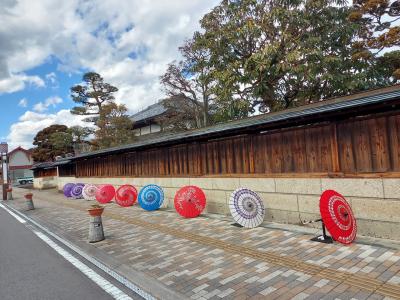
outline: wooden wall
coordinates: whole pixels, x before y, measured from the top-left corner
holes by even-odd
[[[53,169],[42,169],[34,170],[34,176],[35,178],[42,177],[46,177],[57,176],[57,169],[55,168],[51,168]]]
[[[383,172],[400,172],[400,114],[365,118],[355,118],[350,120],[267,132],[185,144],[107,156],[77,161],[76,170],[76,176],[81,177],[94,176],[98,177],[135,176],[153,177],[162,176],[198,176],[211,175],[222,176],[251,175],[304,174],[308,175],[315,174],[323,175],[336,174],[377,174]]]
[[[70,176],[75,176],[76,174],[76,168],[75,164],[67,164],[65,165],[61,165],[58,167],[59,171],[59,176],[65,177]]]

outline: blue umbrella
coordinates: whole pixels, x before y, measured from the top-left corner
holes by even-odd
[[[146,210],[149,211],[156,210],[160,208],[163,202],[164,198],[164,194],[162,188],[156,185],[152,184],[143,187],[140,191],[138,197],[138,201],[141,207]]]

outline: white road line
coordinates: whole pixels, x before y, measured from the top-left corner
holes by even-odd
[[[31,218],[17,210],[9,206],[8,209],[13,211],[16,214],[21,216],[40,229],[48,235],[52,237],[65,246],[81,256],[88,261],[106,273],[135,293],[139,295],[143,298],[147,300],[157,300],[151,294],[145,291],[135,284],[108,267],[99,261],[76,246],[52,232]]]
[[[26,223],[26,220],[22,218],[4,206],[5,205],[0,204],[0,207],[4,209],[5,210],[16,219],[21,223],[24,223],[22,224]]]
[[[132,298],[125,294],[125,293],[98,274],[93,270],[73,256],[67,251],[59,246],[44,234],[37,231],[33,231],[36,235],[52,248],[65,259],[78,269],[101,288],[115,299],[120,300],[132,300]]]

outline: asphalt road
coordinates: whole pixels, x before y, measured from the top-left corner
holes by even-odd
[[[33,300],[83,299],[88,300],[104,300],[114,299],[94,282],[85,275],[60,255],[37,236],[33,231],[23,224],[19,222],[12,216],[2,208],[0,206],[0,299],[4,300],[13,299],[22,300],[26,299]],[[100,275],[125,292],[120,286],[110,280],[110,278],[104,275],[84,261],[82,262],[94,270]],[[137,299],[139,297],[131,297]]]

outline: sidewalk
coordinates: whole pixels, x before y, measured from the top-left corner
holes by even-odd
[[[95,201],[75,200],[66,199],[54,190],[33,191],[36,210],[25,212],[23,195],[27,190],[14,188],[14,200],[5,203],[20,210],[29,217],[77,245],[85,245],[86,251],[108,264],[118,265],[130,270],[136,275],[128,279],[142,286],[144,290],[151,288],[157,294],[164,295],[163,291],[167,291],[165,298],[200,299],[323,299],[400,299],[400,251],[381,246],[355,244],[348,246],[337,244],[323,244],[309,241],[312,236],[296,232],[260,227],[251,230],[232,226],[233,221],[222,219],[201,217],[193,219],[182,219],[177,213],[163,210],[152,212],[146,212],[137,205],[129,208],[123,208],[113,203],[107,204],[103,218],[106,240],[95,244],[87,244],[87,240],[89,218],[86,209]]]

